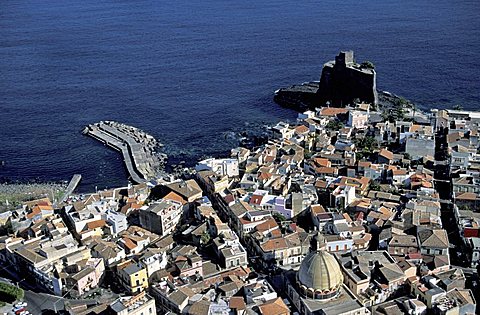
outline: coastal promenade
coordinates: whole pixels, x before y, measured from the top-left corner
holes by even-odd
[[[110,147],[122,153],[125,165],[132,180],[137,183],[142,183],[156,178],[163,166],[166,155],[157,153],[156,150],[160,145],[152,136],[134,127],[111,121],[103,121],[98,123],[89,125],[84,129],[83,133],[106,144]]]

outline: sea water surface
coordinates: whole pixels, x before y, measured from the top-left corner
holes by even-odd
[[[322,64],[331,59],[342,49],[353,49],[358,61],[371,60],[376,66],[378,87],[409,98],[425,109],[460,104],[465,108],[479,110],[480,90],[478,76],[480,72],[480,2],[447,0],[323,1],[225,1],[207,0],[203,1],[41,0],[6,0],[0,2],[0,159],[6,163],[0,167],[0,179],[22,180],[38,178],[42,180],[68,180],[75,172],[83,175],[82,190],[126,184],[127,177],[119,154],[80,134],[84,125],[102,120],[116,120],[139,127],[159,138],[173,161],[194,161],[202,156],[227,153],[229,142],[224,139],[228,133],[284,119],[295,119],[296,113],[278,106],[272,101],[273,91],[282,86],[319,79]]]

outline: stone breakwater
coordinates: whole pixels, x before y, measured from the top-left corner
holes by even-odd
[[[84,134],[98,140],[116,150],[122,152],[126,168],[132,181],[139,183],[154,180],[161,177],[167,157],[166,155],[158,152],[158,150],[162,145],[152,136],[137,128],[114,121],[102,121],[97,123],[88,125],[83,131]]]

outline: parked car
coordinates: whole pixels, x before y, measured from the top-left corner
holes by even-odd
[[[15,308],[14,311],[16,315],[18,315],[22,314],[23,311],[24,313],[25,309],[26,308],[22,307],[20,308]]]

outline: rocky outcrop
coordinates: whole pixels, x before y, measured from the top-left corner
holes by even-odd
[[[358,64],[354,60],[353,51],[342,51],[335,59],[324,64],[321,75],[320,82],[311,82],[280,89],[275,92],[274,100],[279,104],[301,110],[325,105],[328,101],[331,105],[338,106],[344,106],[348,104],[352,104],[355,99],[377,105],[378,101],[378,97],[376,87],[376,73],[371,63]]]

